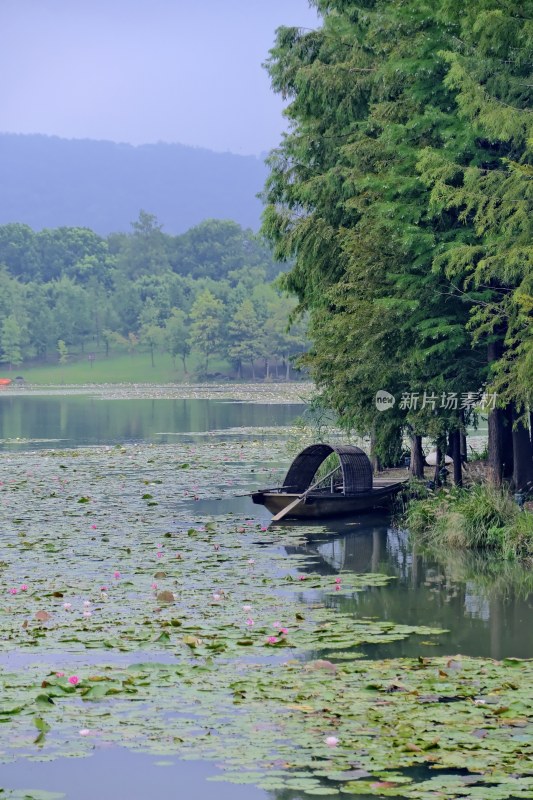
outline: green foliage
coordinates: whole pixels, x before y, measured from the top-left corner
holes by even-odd
[[[218,350],[222,342],[223,320],[223,303],[206,288],[196,299],[191,309],[190,316],[192,321],[190,328],[190,341],[205,357],[204,369],[207,373],[209,357]]]
[[[183,370],[186,375],[187,371],[186,360],[190,353],[191,347],[189,338],[188,323],[187,317],[184,311],[174,308],[170,317],[165,321],[164,336],[164,344],[174,361],[178,355],[182,358]]]
[[[84,356],[86,349],[99,357],[103,349],[107,358],[113,349],[133,351],[138,344],[149,351],[153,370],[157,351],[168,351],[174,363],[178,355],[187,374],[187,360],[193,348],[205,357],[228,358],[237,369],[245,361],[254,374],[258,359],[264,360],[268,378],[271,362],[277,368],[284,361],[288,372],[288,359],[303,348],[304,337],[301,324],[295,324],[291,334],[287,329],[294,304],[266,283],[280,272],[266,244],[250,231],[231,221],[209,220],[180,236],[166,236],[154,215],[142,210],[130,234],[113,234],[104,239],[85,228],[63,228],[35,233],[27,226],[15,224],[0,226],[0,315],[6,326],[0,346],[0,358],[11,365],[55,357],[57,340],[63,340],[73,360]],[[210,333],[190,315],[193,308],[196,315],[207,291],[217,302],[218,333],[211,324]],[[11,318],[19,325],[15,331]]]
[[[23,332],[15,316],[11,314],[3,320],[0,332],[0,349],[4,360],[8,362],[11,368],[22,363],[22,344]]]
[[[255,379],[254,366],[255,359],[265,356],[266,352],[262,321],[258,316],[253,303],[250,299],[244,299],[231,318],[228,323],[228,334],[229,342],[227,350],[229,358],[237,364],[238,376],[242,377],[241,367],[243,362],[250,362],[252,366],[252,375]]]
[[[63,340],[58,340],[57,344],[57,348],[59,359],[59,363],[64,366],[68,361],[68,348]]]
[[[377,455],[386,458],[383,443],[409,429],[438,439],[461,424],[457,410],[437,414],[396,408],[384,415],[376,411],[373,401],[376,391],[383,388],[398,397],[404,392],[468,392],[486,385],[500,393],[502,403],[514,402],[525,411],[531,404],[532,351],[531,142],[530,20],[513,12],[515,6],[476,0],[466,8],[456,1],[330,0],[318,3],[324,22],[317,31],[281,28],[267,65],[274,89],[287,99],[291,130],[270,157],[263,228],[279,258],[295,260],[282,285],[298,297],[300,310],[310,311],[312,347],[303,360],[327,401],[348,428],[373,436]],[[503,355],[488,374],[487,343],[503,327]]]
[[[406,523],[413,534],[431,546],[474,549],[490,549],[505,558],[533,557],[533,513],[521,511],[505,489],[496,489],[484,484],[477,484],[467,489],[455,489],[410,502],[406,516]]]

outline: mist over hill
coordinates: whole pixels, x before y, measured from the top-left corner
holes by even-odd
[[[66,226],[87,227],[102,235],[129,229],[142,208],[155,216],[168,234],[182,233],[207,218],[232,219],[245,228],[259,229],[262,206],[256,195],[262,189],[268,170],[260,158],[223,153],[177,144],[160,143],[137,146],[85,139],[72,140],[40,135],[5,134],[0,134],[0,223],[21,222],[36,230]]]

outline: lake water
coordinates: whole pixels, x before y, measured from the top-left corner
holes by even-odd
[[[250,428],[257,435],[268,435],[269,429],[290,425],[304,409],[304,405],[269,404],[209,399],[110,399],[98,396],[69,395],[65,396],[15,395],[4,393],[0,395],[0,448],[11,451],[46,447],[73,447],[131,442],[148,442],[163,443],[175,441],[177,436],[184,441],[193,441],[196,437],[206,435],[242,436],[250,435]]]
[[[374,514],[318,526],[306,536],[304,544],[285,548],[288,556],[300,555],[302,572],[332,574],[343,571],[384,573],[395,577],[387,587],[372,587],[351,597],[333,597],[331,602],[359,616],[445,629],[449,632],[417,643],[410,638],[388,645],[370,645],[360,648],[368,658],[447,654],[533,658],[532,599],[530,575],[515,565],[497,565],[481,555],[447,553],[441,560],[415,551],[406,532],[393,526],[388,516]],[[10,455],[53,448],[66,449],[139,442],[160,444],[206,440],[239,439],[245,444],[252,439],[282,440],[305,406],[295,403],[251,403],[220,398],[109,399],[91,395],[52,396],[0,395],[0,461],[7,471]],[[208,782],[205,778],[218,772],[215,765],[166,759],[163,766],[155,757],[118,749],[95,749],[89,770],[85,759],[60,759],[49,763],[21,761],[3,765],[0,786],[7,788],[37,788],[66,793],[73,800],[121,798],[132,800],[156,796],[161,800],[180,797],[225,800],[259,800],[282,796],[286,800],[303,797],[302,792],[267,792],[247,786]],[[252,516],[267,523],[270,516],[262,507],[254,506],[249,497],[225,497],[221,500],[205,498],[196,501],[195,512],[202,515],[226,513]],[[239,494],[257,487],[255,474],[245,475]],[[286,522],[279,526],[279,541],[282,548],[284,532],[299,524]]]

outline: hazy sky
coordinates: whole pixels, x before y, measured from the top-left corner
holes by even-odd
[[[277,144],[284,126],[281,99],[272,93],[268,75],[261,65],[273,43],[275,30],[279,25],[317,26],[318,19],[306,0],[119,0],[0,0],[0,132],[42,133],[69,138],[92,138],[140,144],[161,141],[181,143],[244,154],[264,152]]]

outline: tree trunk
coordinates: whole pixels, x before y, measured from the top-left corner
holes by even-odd
[[[410,472],[413,477],[423,479],[424,477],[424,456],[422,448],[422,436],[414,433],[411,440],[411,451]]]
[[[528,428],[520,420],[513,428],[512,435],[514,458],[512,484],[515,491],[520,492],[528,492],[533,490],[533,461],[530,436]]]
[[[460,447],[461,459],[463,463],[468,463],[468,457],[467,438],[465,430],[463,426],[460,431]]]
[[[488,419],[488,481],[494,487],[501,487],[503,476],[502,436],[503,420],[503,413],[501,409],[496,408],[490,411]],[[500,357],[503,349],[502,340],[496,340],[488,344],[488,361],[489,365]]]
[[[184,373],[185,375],[189,374],[187,373],[186,360],[186,356],[182,356],[182,361]]]
[[[488,481],[493,487],[497,487],[501,486],[503,478],[502,438],[503,417],[503,413],[501,409],[496,408],[489,413],[488,422]]]
[[[462,470],[461,447],[461,433],[459,429],[450,432],[451,448],[451,456],[453,460],[453,479],[455,485],[461,487],[462,485]]]
[[[287,356],[286,363],[286,380],[289,381],[290,381],[290,361],[288,357]]]
[[[253,359],[251,359],[251,366],[252,374],[252,378],[254,381],[256,377],[255,372],[255,364]]]
[[[505,482],[511,482],[513,477],[514,469],[513,465],[514,455],[513,429],[514,415],[513,405],[509,404],[503,411],[502,424],[501,441],[502,475]]]

